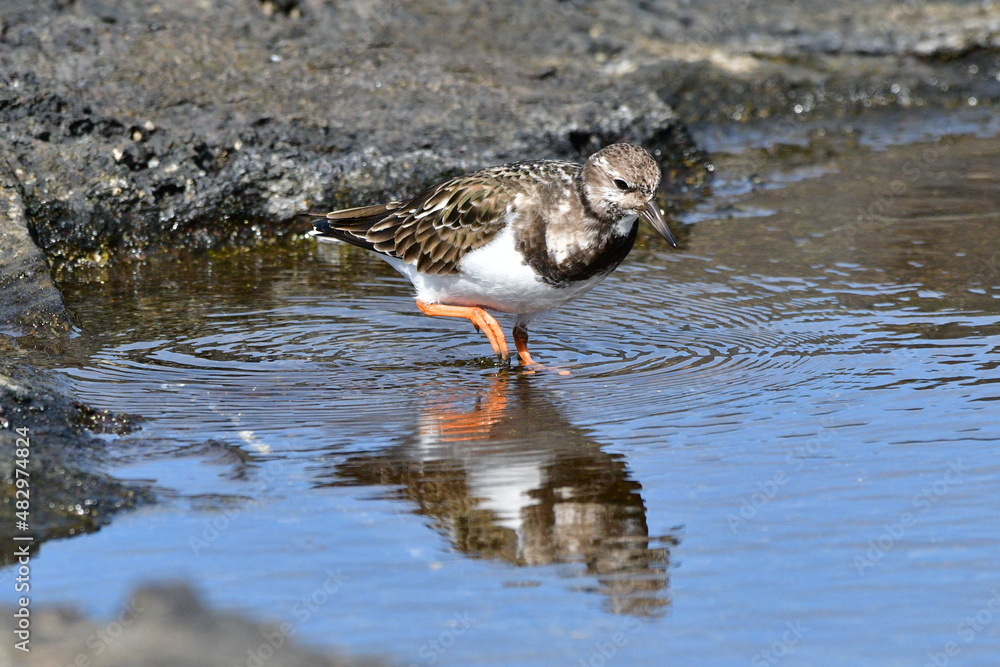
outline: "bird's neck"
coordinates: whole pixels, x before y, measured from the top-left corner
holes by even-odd
[[[604,212],[598,210],[588,193],[588,189],[586,185],[586,168],[579,171],[575,180],[575,188],[580,201],[585,219],[592,220],[599,222],[606,222]]]
[[[597,202],[588,194],[586,168],[580,170],[575,180],[575,186],[585,220],[592,221],[596,229],[607,230],[614,229],[622,226],[622,221],[628,217],[624,212],[615,207],[606,204],[602,205]]]

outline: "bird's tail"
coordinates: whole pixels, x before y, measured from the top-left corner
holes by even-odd
[[[320,240],[329,239],[338,239],[370,250],[374,250],[373,243],[367,239],[367,233],[372,226],[402,206],[400,202],[391,202],[387,204],[350,208],[327,213],[309,213],[313,227],[312,231],[307,235],[316,237]]]

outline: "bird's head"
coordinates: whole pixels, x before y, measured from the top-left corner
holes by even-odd
[[[582,169],[580,186],[586,202],[597,217],[611,223],[617,223],[625,219],[640,216],[652,225],[675,248],[676,243],[655,201],[655,194],[661,179],[661,170],[649,153],[641,148],[630,144],[618,143],[606,147],[595,153],[587,160]]]

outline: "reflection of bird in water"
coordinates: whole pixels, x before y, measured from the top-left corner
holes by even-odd
[[[415,502],[420,514],[430,517],[457,549],[472,557],[501,559],[524,567],[559,563],[582,563],[587,576],[596,576],[613,612],[651,616],[668,604],[668,548],[677,542],[669,536],[657,547],[648,533],[640,484],[630,478],[623,457],[607,453],[583,431],[569,423],[545,394],[533,387],[528,377],[499,375],[484,393],[453,391],[444,396],[428,393],[414,433],[398,444],[381,451],[356,455],[336,465],[334,484],[391,485],[400,487],[392,496]]]

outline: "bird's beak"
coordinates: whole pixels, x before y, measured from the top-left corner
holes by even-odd
[[[662,236],[663,236],[672,247],[677,248],[677,243],[667,224],[667,223],[654,199],[649,201],[645,207],[640,212],[640,216],[646,221]]]

